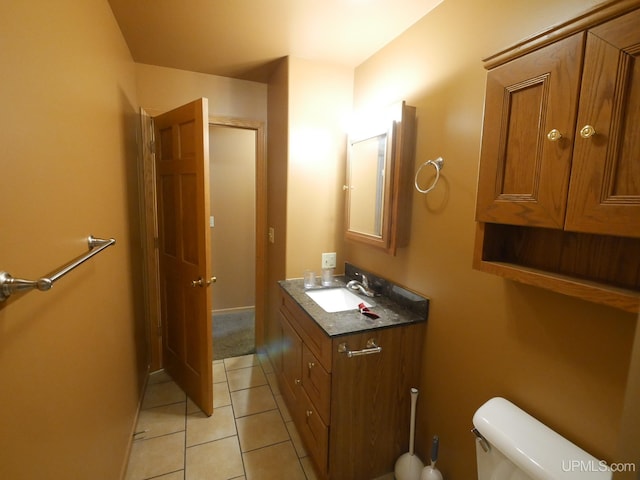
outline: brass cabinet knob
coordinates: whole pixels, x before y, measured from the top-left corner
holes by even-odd
[[[209,285],[216,282],[217,280],[218,279],[214,276],[213,275],[207,283],[207,285]]]
[[[308,369],[311,370],[314,366],[315,368],[315,363],[313,362],[308,362]]]
[[[306,410],[306,416],[309,417],[313,414],[313,411],[311,410]]]
[[[556,141],[563,137],[560,131],[556,129],[552,129],[547,135],[547,138],[551,141]]]
[[[580,136],[585,139],[587,139],[595,135],[596,131],[594,127],[590,125],[585,125],[580,131]]]
[[[301,379],[295,379],[294,382],[295,385],[301,385],[302,382]]]

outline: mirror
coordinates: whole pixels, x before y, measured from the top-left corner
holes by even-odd
[[[350,155],[348,164],[349,192],[347,197],[349,217],[349,231],[381,238],[383,230],[385,195],[389,193],[389,188],[385,186],[385,167],[388,154],[387,150],[388,136],[386,132],[370,138],[350,142]]]
[[[359,125],[358,133],[352,133],[349,137],[348,146],[346,200],[346,239],[355,241],[381,248],[394,255],[398,247],[405,246],[408,241],[408,222],[410,218],[411,196],[412,192],[411,183],[415,138],[415,107],[411,107],[402,102],[374,126],[366,127]]]

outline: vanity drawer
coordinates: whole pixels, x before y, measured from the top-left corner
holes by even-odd
[[[303,345],[302,356],[302,383],[306,393],[317,409],[324,422],[330,424],[330,407],[331,385],[331,374],[327,373],[326,371],[306,345]]]
[[[327,372],[331,373],[332,356],[332,343],[330,338],[317,324],[289,295],[282,292],[281,295],[282,303],[282,307],[286,309],[293,318],[292,326],[293,326],[304,342]]]

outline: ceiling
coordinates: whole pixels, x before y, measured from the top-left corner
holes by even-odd
[[[277,61],[286,56],[290,56],[342,65],[354,68],[360,64],[429,12],[443,0],[108,0],[133,57],[136,62],[255,81],[266,82]]]

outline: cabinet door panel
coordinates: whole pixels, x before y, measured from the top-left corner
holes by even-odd
[[[575,147],[565,229],[585,232],[640,237],[640,94],[640,10],[614,20],[590,31],[587,38],[581,100],[578,116],[577,131],[590,124],[596,133],[586,139],[577,134]]]
[[[564,224],[580,73],[583,34],[577,34],[491,70],[488,75],[476,216],[478,221],[561,228]],[[562,135],[559,139],[550,140],[546,134],[555,129]]]
[[[289,399],[289,401],[294,403],[298,401],[300,396],[302,376],[301,364],[302,360],[302,342],[282,312],[280,322],[282,330],[282,377],[284,381],[283,395]],[[296,412],[290,412],[295,416]]]

